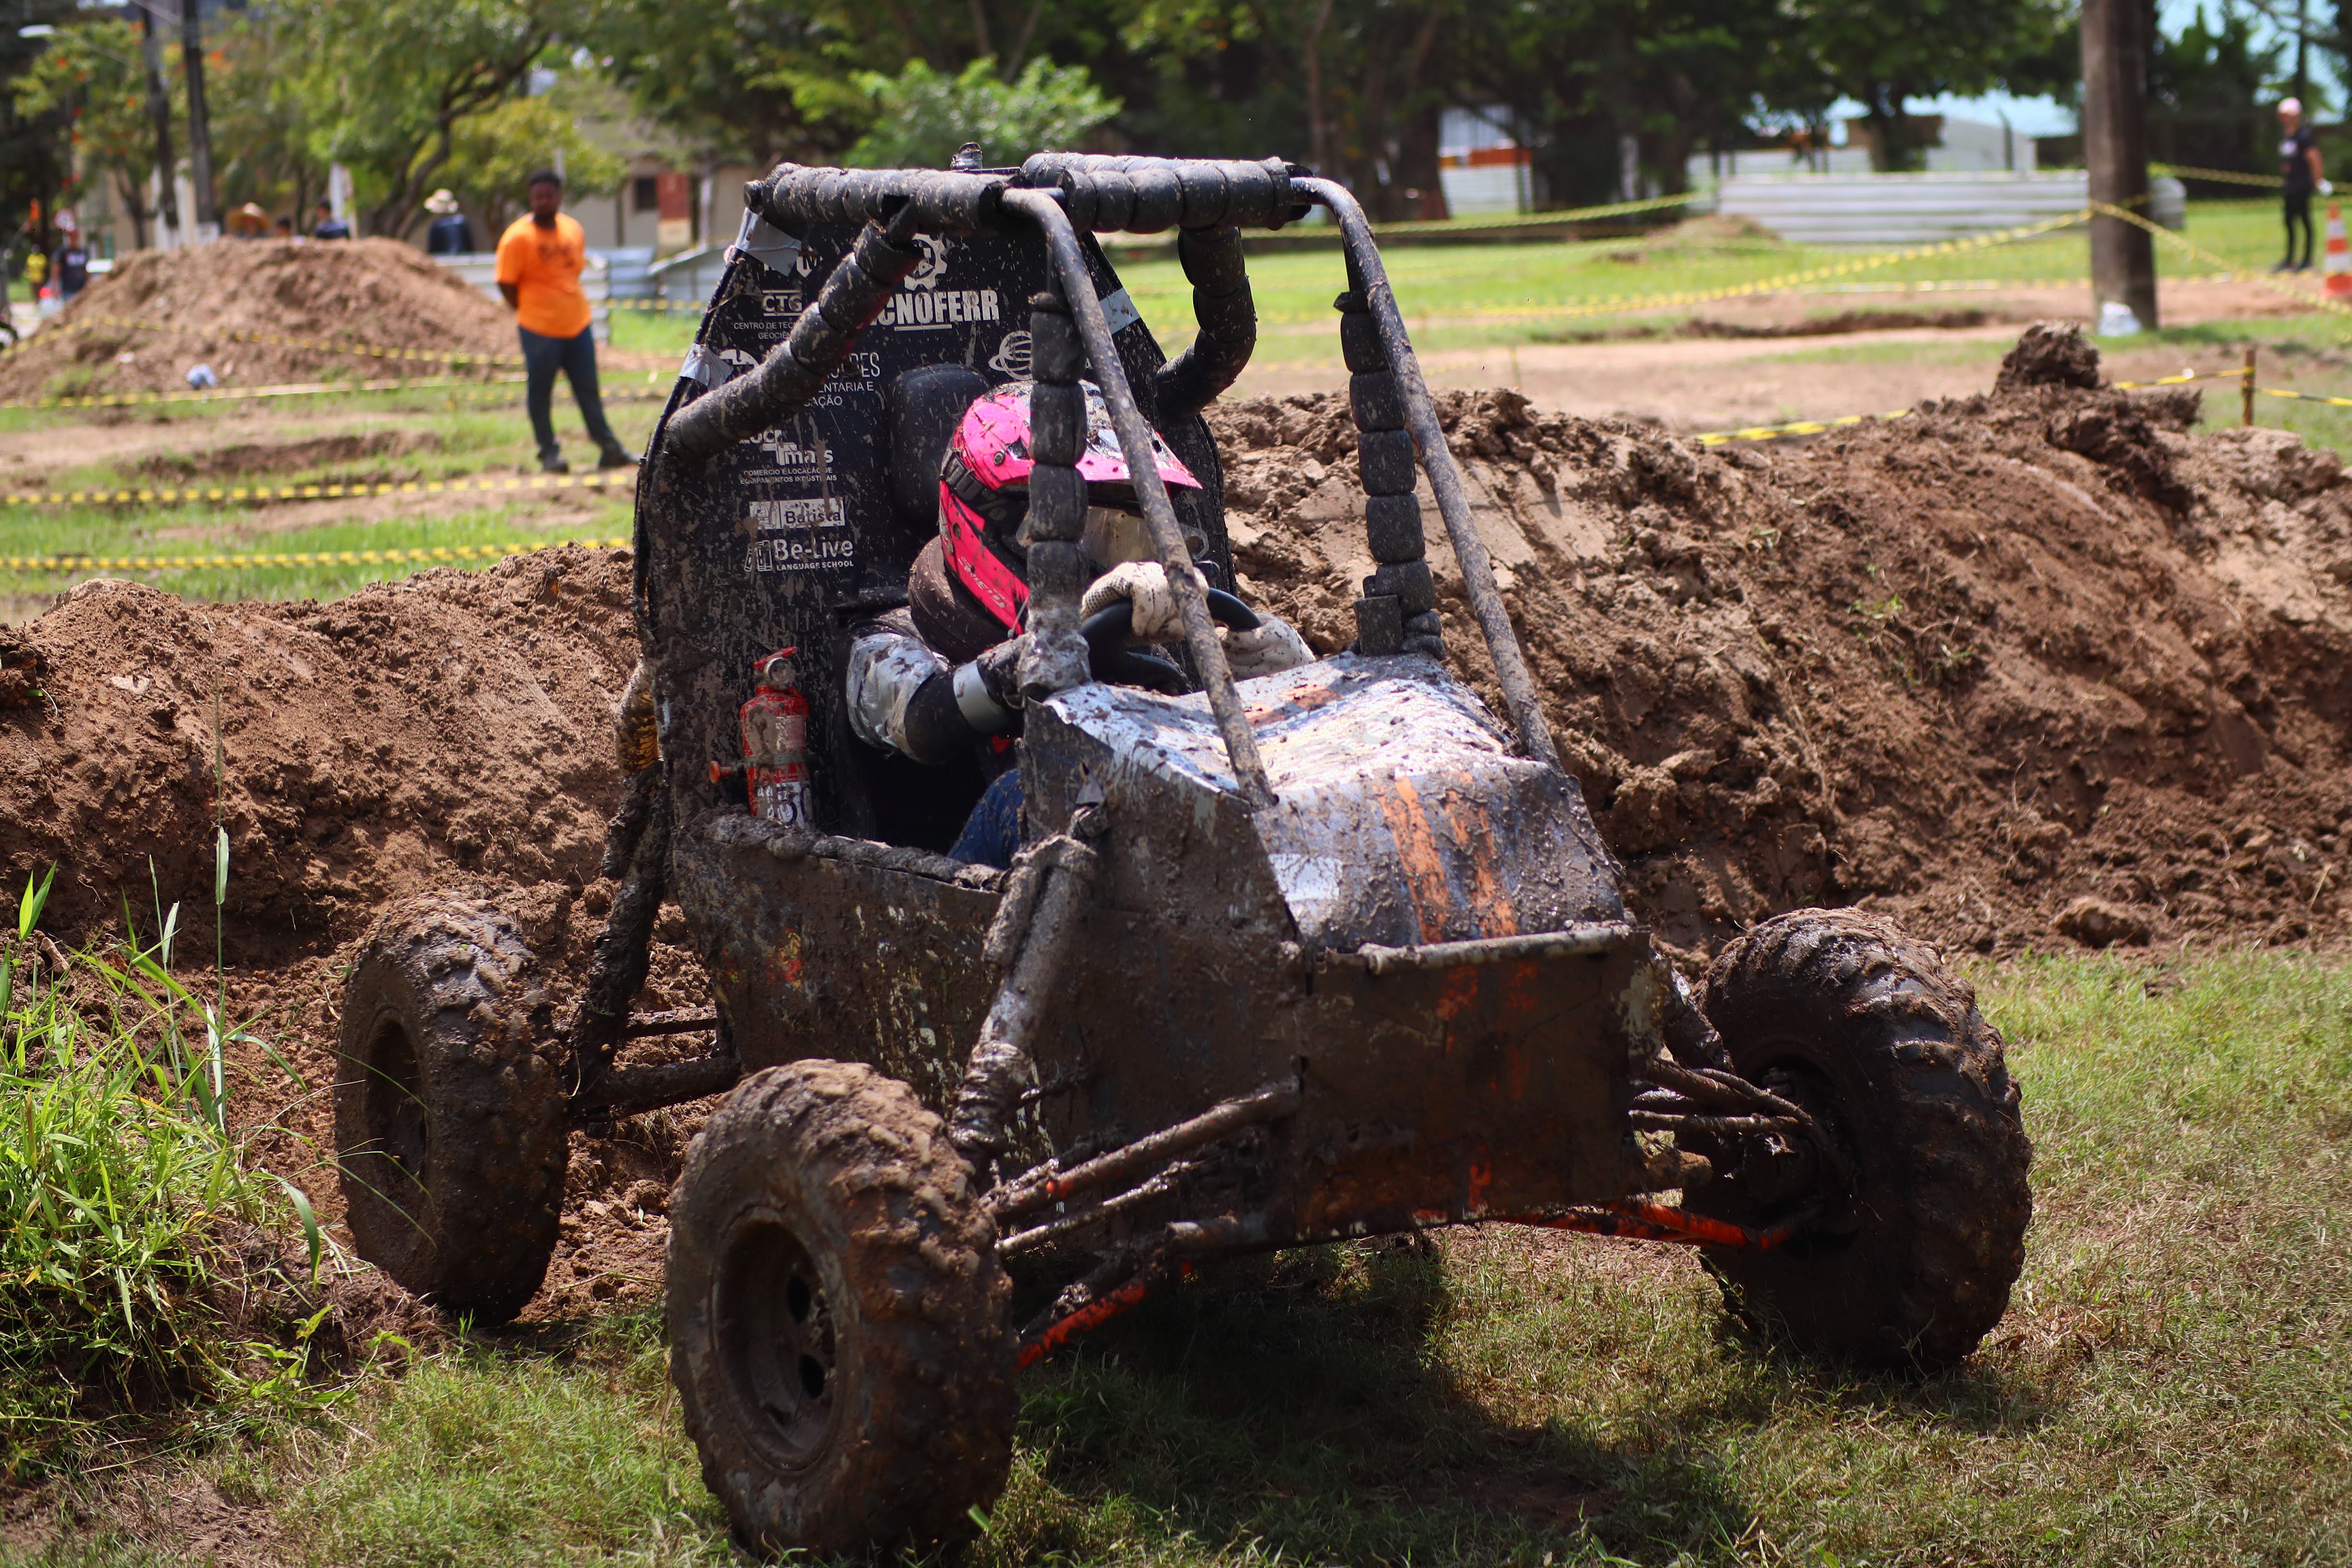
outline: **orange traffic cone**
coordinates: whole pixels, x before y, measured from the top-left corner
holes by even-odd
[[[2330,295],[2352,295],[2352,246],[2347,244],[2340,204],[2331,202],[2328,206],[2324,264],[2325,276],[2324,289]]]

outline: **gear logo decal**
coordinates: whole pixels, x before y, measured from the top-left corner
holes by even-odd
[[[906,288],[927,290],[935,289],[947,273],[949,243],[945,237],[928,234],[919,234],[914,237],[924,253],[923,260],[906,280]]]

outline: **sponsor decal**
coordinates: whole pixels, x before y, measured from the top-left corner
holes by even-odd
[[[783,536],[758,539],[747,548],[747,570],[752,574],[813,572],[855,564],[854,541],[845,534],[835,536]]]
[[[1033,371],[1034,349],[1032,334],[1027,329],[1016,329],[1004,334],[995,353],[986,362],[989,368],[1012,379],[1025,380],[1030,378]]]
[[[805,309],[804,296],[800,289],[762,289],[760,295],[761,314],[771,317],[797,318]]]
[[[844,500],[837,496],[761,500],[749,502],[749,523],[755,536],[747,548],[746,569],[752,574],[808,572],[855,564],[855,540],[847,529]]]
[[[755,445],[769,453],[772,464],[788,477],[800,479],[830,478],[835,470],[831,447],[820,439],[803,443],[797,431],[772,426],[759,437]]]
[[[919,233],[914,237],[924,253],[924,258],[906,280],[906,288],[921,290],[933,289],[945,277],[948,265],[949,242],[942,237]]]
[[[1002,316],[1000,295],[994,289],[935,289],[928,291],[901,291],[894,294],[875,323],[900,331],[938,331],[962,324],[998,321]]]
[[[758,531],[846,527],[844,500],[838,496],[761,500],[749,502],[749,521]]]

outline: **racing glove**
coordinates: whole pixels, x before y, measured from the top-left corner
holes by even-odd
[[[1220,627],[1228,663],[1236,679],[1280,672],[1312,661],[1314,655],[1299,633],[1286,622],[1265,611],[1259,611],[1259,626],[1249,629]]]
[[[1138,643],[1161,644],[1180,641],[1184,634],[1175,595],[1163,567],[1156,562],[1126,562],[1113,568],[1087,587],[1081,599],[1081,618],[1090,617],[1121,598],[1133,605],[1131,637]]]

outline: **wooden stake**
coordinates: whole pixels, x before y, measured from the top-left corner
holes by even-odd
[[[2257,348],[2251,344],[2245,348],[2242,386],[2242,426],[2248,427],[2253,426]]]

